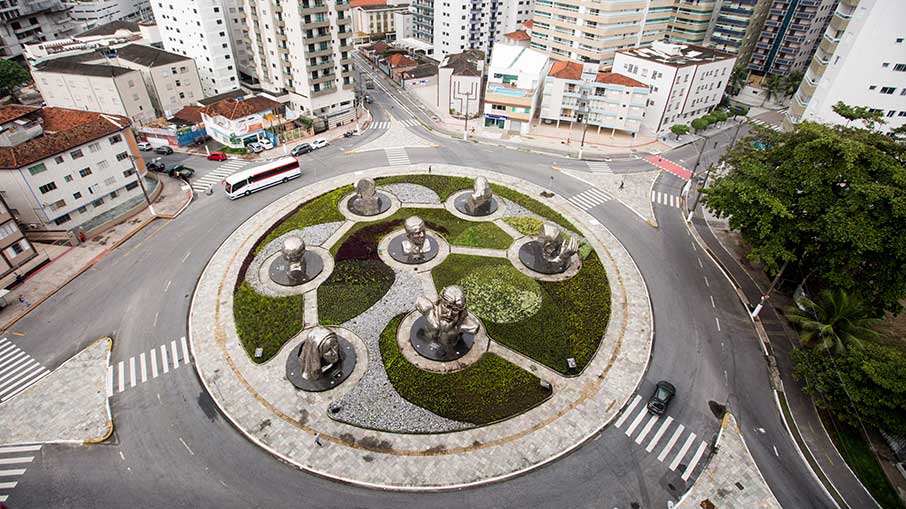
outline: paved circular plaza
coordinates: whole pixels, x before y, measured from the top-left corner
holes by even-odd
[[[303,392],[284,379],[287,356],[298,348],[305,334],[298,334],[257,360],[240,338],[239,330],[249,325],[234,316],[234,303],[245,287],[274,299],[297,299],[301,310],[300,328],[309,328],[332,318],[319,316],[318,289],[307,287],[300,296],[272,290],[260,268],[276,252],[285,233],[258,245],[274,225],[297,211],[301,204],[354,183],[349,175],[326,180],[284,196],[246,221],[221,245],[204,270],[194,293],[189,320],[190,341],[200,378],[219,408],[248,438],[289,463],[322,476],[373,487],[406,490],[452,489],[507,478],[547,463],[575,449],[609,423],[636,390],[646,370],[652,344],[652,310],[643,278],[626,250],[607,228],[560,197],[537,198],[545,189],[521,179],[480,169],[434,164],[432,174],[456,177],[480,177],[541,201],[565,218],[597,257],[610,285],[609,321],[597,348],[576,372],[565,373],[495,340],[482,329],[470,355],[450,371],[469,370],[481,356],[494,356],[520,370],[551,394],[527,409],[488,423],[475,424],[439,415],[402,397],[388,379],[379,342],[388,325],[413,310],[415,295],[436,296],[438,291],[430,271],[384,261],[393,271],[392,285],[376,303],[352,318],[336,324],[354,349],[357,361],[353,372],[338,387],[322,392]],[[468,247],[449,242],[447,260],[460,256],[483,257],[518,266],[518,246],[526,237],[505,220],[507,214],[528,214],[519,205],[502,198],[500,206],[488,220],[511,237],[509,248]],[[345,214],[345,220],[306,225],[295,232],[327,261],[332,271],[343,270],[339,261],[335,268],[329,257],[352,232],[361,231],[360,219]],[[394,184],[379,188],[393,195],[394,208],[418,209],[453,212],[425,186]],[[357,173],[356,178],[427,174],[426,164],[405,167],[377,168]],[[391,342],[401,350],[401,357],[418,363],[418,354],[405,350],[407,342],[398,340],[393,329]],[[442,370],[426,361],[420,369],[436,372]]]

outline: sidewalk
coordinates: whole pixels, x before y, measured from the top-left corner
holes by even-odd
[[[156,216],[152,215],[147,207],[128,219],[94,236],[77,246],[62,246],[35,244],[41,252],[45,250],[52,260],[26,277],[25,281],[10,291],[7,300],[10,304],[0,311],[0,322],[4,331],[9,329],[20,319],[43,302],[76,277],[91,267],[111,251],[157,218],[173,219],[187,207],[192,198],[192,190],[181,181],[168,177],[160,176],[162,191],[154,205]],[[19,295],[24,297],[28,305],[18,302]]]
[[[813,402],[802,390],[801,386],[793,376],[793,367],[790,354],[799,343],[798,336],[782,315],[782,303],[768,301],[755,323],[755,330],[766,344],[773,364],[769,366],[787,424],[794,439],[817,476],[840,505],[854,508],[877,507],[877,504],[839,454],[823,427]],[[744,246],[737,233],[730,230],[725,220],[713,217],[705,211],[706,220],[696,215],[693,221],[695,229],[709,254],[714,258],[733,281],[748,308],[752,309],[770,283],[767,276],[760,270],[751,266],[745,259]],[[775,301],[781,298],[775,294]]]

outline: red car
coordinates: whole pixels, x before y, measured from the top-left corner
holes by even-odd
[[[207,157],[208,160],[221,161],[227,160],[228,159],[227,155],[223,152],[211,152]]]

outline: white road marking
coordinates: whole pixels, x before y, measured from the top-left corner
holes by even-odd
[[[51,372],[39,365],[37,368],[24,375],[17,383],[1,392],[0,393],[0,401],[5,401],[10,399],[19,393],[22,392],[32,385],[36,383]]]
[[[34,360],[26,357],[19,360],[15,366],[11,366],[4,376],[0,377],[0,381],[4,382],[0,384],[0,388],[6,387],[16,381],[18,377],[13,377],[13,376],[32,368],[33,366],[39,364]]]
[[[642,396],[636,395],[629,405],[615,423],[616,427],[620,428],[627,419],[628,419],[629,415],[640,401]]]
[[[158,372],[157,359],[154,348],[150,352],[151,360],[152,378],[156,378],[158,376]]]
[[[120,455],[122,460],[125,461],[125,457],[123,452],[122,451],[121,449],[119,452],[119,456]]]
[[[636,428],[647,414],[647,408],[643,405],[636,417],[625,431],[626,435],[630,437]]]
[[[118,364],[118,368],[117,372],[118,378],[118,392],[122,392],[125,387],[124,361],[120,361]]]
[[[156,327],[159,312],[156,312],[154,318],[152,327]]]
[[[779,453],[777,448],[776,445],[773,445],[773,450],[775,454],[775,456],[779,458]]]
[[[15,488],[16,484],[17,486],[17,481],[13,481],[9,482],[0,482],[0,489],[10,489]]]
[[[161,360],[161,364],[163,369],[163,373],[168,373],[169,369],[167,358],[167,353],[166,344],[160,345]]]
[[[645,450],[650,453],[654,448],[665,432],[669,427],[673,420],[669,415],[666,420],[662,424],[651,440]]]
[[[16,476],[21,475],[27,470],[25,469],[10,469],[6,470],[0,470],[0,477],[9,476]]]
[[[172,281],[168,280],[167,284],[164,290],[164,292],[165,294],[168,290],[171,284],[171,282]]]
[[[136,384],[135,356],[129,358],[130,374],[130,387],[134,387]]]
[[[179,440],[189,453],[194,456],[194,453],[189,447],[184,440],[180,437],[179,436]]]
[[[26,457],[0,458],[0,464],[11,464],[28,463],[34,460],[34,456],[28,456]]]
[[[715,317],[715,320],[718,332],[719,331],[721,331],[721,327],[720,325],[719,318],[717,317]]]
[[[678,452],[669,466],[670,469],[675,471],[677,467],[690,448],[696,436],[696,433],[690,433],[683,445]]]
[[[0,454],[5,454],[36,451],[40,450],[43,444],[38,444],[34,445],[14,446],[0,447]]]
[[[182,260],[182,263],[185,263],[189,256],[190,256],[191,252],[190,250],[189,252],[187,252]]]
[[[712,294],[710,297],[712,308],[716,308],[715,302]]]
[[[668,442],[657,457],[659,461],[663,462],[666,457],[672,448],[675,444],[685,428],[684,429],[684,425],[680,424],[677,429],[668,441]]]
[[[699,256],[698,261],[698,262],[700,266],[700,268],[703,268],[703,264],[701,259]]]
[[[174,369],[178,368],[179,364],[179,359],[177,351],[177,344],[176,340],[172,340],[171,343],[171,348],[173,367]]]
[[[696,451],[681,477],[685,481],[687,481],[696,467],[706,449],[706,445],[704,442],[700,442],[699,446]]]
[[[108,397],[113,395],[113,366],[108,366],[107,372],[106,389],[106,393]]]
[[[180,340],[181,342],[182,351],[183,355],[183,360],[184,364],[189,362],[189,354],[186,337],[182,336]]]
[[[146,355],[144,351],[140,355],[141,382],[141,383],[145,383],[147,380],[147,374]]]
[[[656,415],[652,415],[646,424],[642,429],[639,434],[634,441],[638,444],[641,444],[644,439],[653,427],[660,417]]]
[[[704,276],[704,280],[707,287],[710,287],[710,284],[707,276]]]

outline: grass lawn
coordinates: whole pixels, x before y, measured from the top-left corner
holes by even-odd
[[[885,509],[903,509],[904,505],[897,495],[871,450],[867,441],[859,430],[828,415],[824,412],[819,412],[827,430],[838,450],[849,466],[879,504]]]
[[[458,372],[442,374],[421,370],[403,357],[397,345],[396,334],[402,316],[396,316],[382,332],[379,344],[382,360],[392,385],[402,397],[414,404],[449,419],[478,425],[491,423],[524,412],[550,397],[551,391],[540,386],[540,381],[537,377],[493,354],[486,353],[474,364]]]
[[[453,254],[431,272],[438,289],[454,284],[462,285],[469,300],[474,273],[486,277],[490,270],[506,271],[500,282],[488,281],[489,286],[511,284],[505,279],[522,278],[528,281],[523,285],[518,285],[521,291],[531,291],[528,282],[537,284],[541,297],[541,305],[534,314],[517,321],[495,322],[490,317],[479,314],[493,339],[565,375],[576,375],[591,360],[607,327],[610,311],[610,290],[605,271],[596,254],[591,253],[576,276],[564,282],[537,282],[515,270],[508,260]],[[566,364],[569,357],[576,358],[577,370],[570,370]],[[528,305],[530,299],[516,299]],[[487,298],[486,294],[475,299]]]
[[[292,213],[275,225],[256,246],[256,252],[273,240],[290,231],[324,223],[344,221],[345,217],[340,213],[338,205],[342,198],[353,191],[352,185],[339,188],[317,197],[301,205]]]
[[[286,342],[301,331],[304,325],[303,314],[304,304],[302,295],[287,297],[268,297],[259,294],[244,280],[234,296],[233,312],[238,335],[249,357],[256,363],[263,363],[273,357]],[[263,348],[263,355],[259,358],[253,357],[257,347]]]
[[[541,227],[544,223],[544,221],[535,217],[527,216],[509,216],[502,219],[508,224],[521,234],[525,236],[534,237],[538,235]]]

